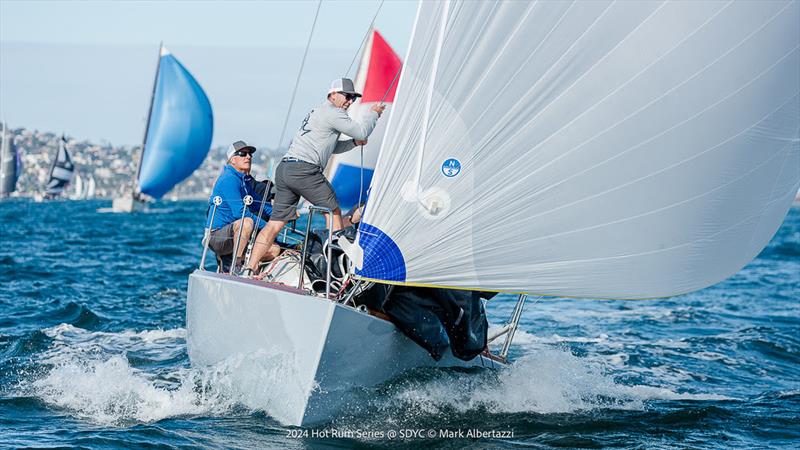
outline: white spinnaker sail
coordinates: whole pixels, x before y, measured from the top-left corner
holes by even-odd
[[[359,241],[363,254],[355,260],[361,277],[398,283],[581,297],[640,298],[676,295],[709,286],[737,272],[764,247],[781,223],[800,184],[800,5],[797,1],[721,2],[422,2],[377,167]]]

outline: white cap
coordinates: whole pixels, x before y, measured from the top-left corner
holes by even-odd
[[[256,148],[247,144],[243,141],[240,140],[235,142],[230,145],[226,153],[228,161],[233,156],[236,151],[243,150],[247,150],[253,153],[256,151]]]

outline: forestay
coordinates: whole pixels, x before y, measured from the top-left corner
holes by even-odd
[[[170,53],[162,47],[148,127],[138,180],[140,191],[154,198],[161,197],[200,166],[209,151],[213,132],[213,116],[210,103],[203,89],[183,65]]]
[[[358,242],[364,254],[354,259],[361,277],[397,283],[598,298],[641,298],[676,295],[709,286],[737,272],[764,247],[781,223],[800,184],[800,52],[800,5],[796,2],[422,2],[379,161]]]

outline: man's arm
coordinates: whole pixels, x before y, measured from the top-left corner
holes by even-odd
[[[366,140],[376,125],[379,114],[373,110],[368,111],[361,122],[353,120],[343,109],[335,108],[333,116],[329,118],[329,122],[332,127],[339,132],[358,140]]]
[[[349,139],[342,141],[338,141],[333,151],[334,154],[338,154],[346,152],[356,147],[355,140],[353,139]]]

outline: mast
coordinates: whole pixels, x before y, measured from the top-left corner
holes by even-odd
[[[167,53],[163,45],[163,40],[159,45],[159,51],[157,65],[154,78],[151,96],[150,105],[148,111],[147,121],[145,127],[142,147],[137,164],[136,176],[132,179],[132,195],[136,196],[136,187],[138,178],[141,171],[141,167],[142,163],[148,135],[149,126],[151,119],[155,95],[160,67],[161,57]]]

